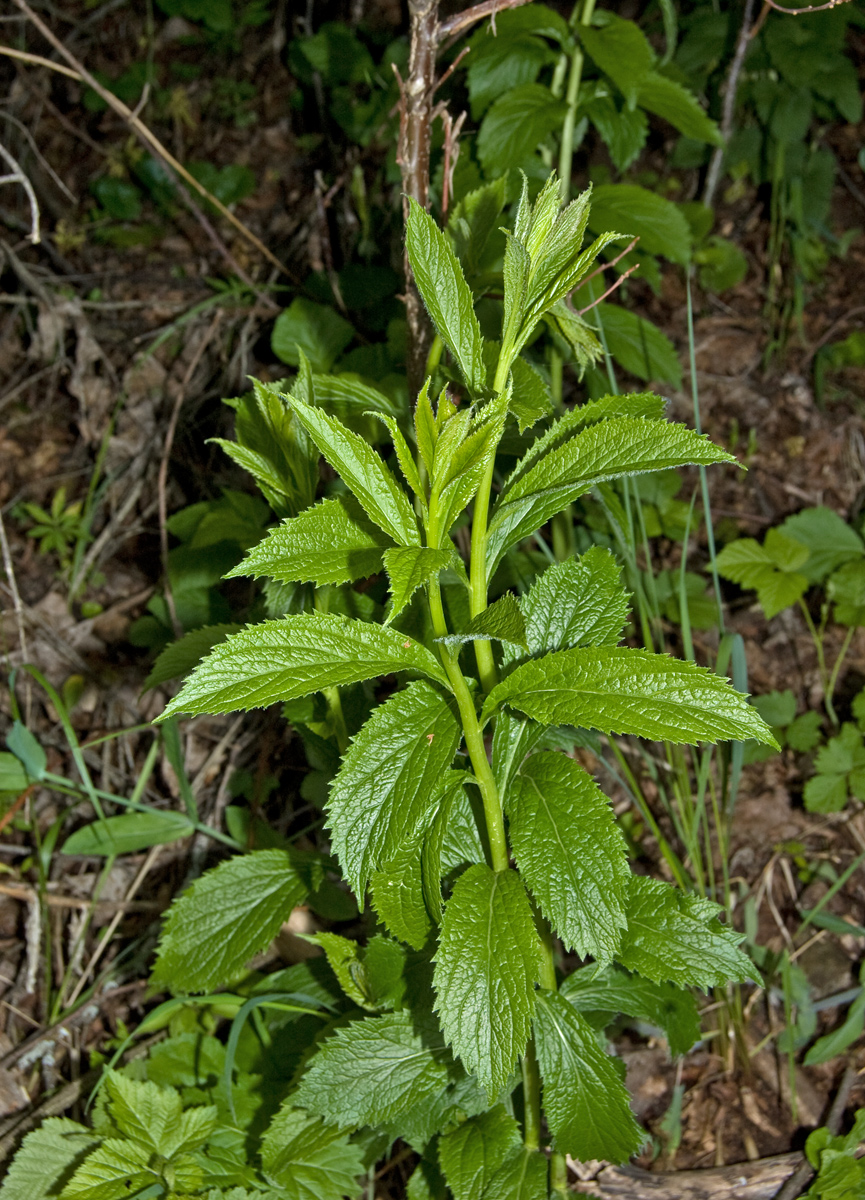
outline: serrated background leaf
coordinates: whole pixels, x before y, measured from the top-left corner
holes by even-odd
[[[630,1110],[628,1093],[623,1082],[623,1068],[602,1050],[590,1025],[561,994],[542,990],[538,996],[535,1023],[536,1048],[543,1084],[543,1106],[557,1149],[580,1160],[601,1159],[622,1163],[640,1148],[647,1137]]]
[[[438,1146],[439,1161],[454,1200],[482,1200],[486,1187],[503,1162],[521,1150],[521,1142],[519,1128],[515,1119],[501,1104],[467,1121],[440,1139]]]
[[[626,20],[609,13],[604,13],[607,19],[601,28],[584,25],[578,26],[579,36],[589,55],[600,69],[613,80],[625,97],[632,103],[636,98],[639,87],[649,72],[653,58],[653,52],[645,36],[634,21]]]
[[[63,1186],[88,1154],[99,1145],[99,1139],[93,1131],[68,1118],[49,1118],[37,1129],[27,1134],[8,1169],[0,1188],[0,1199],[5,1200],[44,1200],[48,1197],[59,1196]]]
[[[739,948],[743,936],[718,921],[719,907],[706,899],[684,893],[668,884],[643,876],[632,876],[628,913],[628,928],[617,956],[624,966],[656,982],[668,982],[707,989],[732,981],[742,981],[754,977],[755,967]]]
[[[706,114],[693,94],[676,81],[654,71],[649,71],[639,84],[638,99],[640,105],[667,121],[686,137],[715,145],[723,145],[723,138],[716,123]]]
[[[281,1188],[287,1200],[339,1200],[357,1193],[357,1179],[363,1171],[363,1152],[361,1146],[351,1143],[339,1130],[286,1104],[276,1114],[261,1142],[262,1169],[266,1177]]]
[[[446,1039],[471,1073],[475,1074],[492,1097],[502,1089],[528,1039],[534,1005],[534,987],[539,971],[540,944],[523,884],[515,871],[494,872],[483,863],[469,868],[457,882],[446,905],[435,968],[436,1009]]]
[[[154,981],[178,994],[206,992],[239,976],[248,960],[268,945],[292,911],[307,895],[307,886],[293,866],[288,854],[281,850],[260,850],[230,859],[203,875],[173,903],[165,919],[153,974]]]
[[[643,381],[658,381],[670,383],[677,389],[682,385],[682,369],[674,345],[663,331],[651,321],[617,304],[601,302],[587,316],[603,328],[605,341],[610,354],[623,368]]]
[[[418,824],[433,801],[442,775],[449,767],[460,739],[460,728],[445,698],[428,684],[419,680],[377,707],[350,746],[332,786],[327,808],[333,846],[345,875],[357,896],[362,897],[370,873],[383,865]]]
[[[418,289],[440,335],[456,359],[468,387],[476,395],[482,394],[486,385],[486,374],[483,360],[481,331],[474,310],[474,300],[459,263],[447,240],[433,220],[415,200],[410,199],[406,235],[407,252]]]
[[[352,496],[347,495],[321,501],[292,519],[288,519],[267,534],[226,577],[265,577],[287,582],[312,582],[319,586],[344,583],[368,577],[381,569],[383,551],[393,544],[391,538],[375,525]]]
[[[593,547],[581,556],[547,568],[521,601],[529,649],[533,654],[583,645],[614,645],[620,640],[629,610],[629,598],[621,583],[621,568],[611,552],[600,547]]]
[[[658,983],[627,972],[618,966],[611,966],[600,973],[594,965],[576,970],[565,979],[560,989],[561,994],[581,1013],[607,1014],[610,1018],[619,1013],[651,1023],[665,1031],[672,1056],[686,1054],[699,1039],[701,1034],[700,1016],[692,992],[669,983]]]
[[[405,1110],[432,1098],[447,1085],[448,1073],[445,1050],[429,1031],[415,1029],[412,1016],[405,1011],[351,1022],[325,1041],[311,1062],[294,1097],[295,1104],[333,1124],[344,1127],[381,1124],[392,1119]]]
[[[622,647],[589,647],[558,651],[521,665],[491,691],[484,705],[484,719],[504,703],[547,725],[567,724],[614,733],[693,744],[702,741],[751,738],[778,747],[771,732],[745,697],[722,678],[707,669],[665,655]]]
[[[103,1141],[78,1168],[73,1177],[67,1184],[63,1193],[64,1200],[124,1200],[145,1187],[159,1182],[159,1177],[150,1167],[151,1151],[147,1148],[132,1141],[110,1138]]]
[[[520,872],[546,918],[568,948],[584,958],[590,955],[602,963],[612,960],[627,924],[626,903],[630,874],[623,835],[617,826],[608,800],[594,781],[574,760],[554,752],[540,752],[528,758],[517,775],[507,798],[510,839]]]
[[[495,175],[514,167],[523,165],[539,144],[554,130],[560,127],[567,110],[563,101],[553,98],[549,88],[536,83],[528,83],[517,87],[499,98],[488,111],[481,126],[477,142],[478,154],[486,174]]]
[[[492,1178],[482,1200],[547,1200],[548,1194],[547,1180],[548,1172],[548,1160],[544,1154],[522,1147],[505,1161]]]
[[[198,666],[159,719],[178,713],[216,713],[267,706],[271,703],[299,698],[330,686],[348,684],[404,670],[416,670],[448,686],[446,676],[432,653],[403,633],[362,621],[313,612],[296,614],[250,626],[221,644]]]

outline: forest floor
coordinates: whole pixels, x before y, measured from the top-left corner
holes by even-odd
[[[43,242],[33,247],[24,195],[9,186],[0,195],[0,501],[10,560],[0,586],[3,654],[10,669],[30,662],[74,704],[70,718],[98,787],[130,795],[153,738],[146,728],[169,698],[164,687],[141,693],[151,660],[127,641],[130,626],[161,586],[160,514],[249,485],[208,437],[231,435],[231,413],[220,401],[245,390],[248,376],[276,380],[285,373],[269,346],[276,307],[271,294],[220,297],[209,280],[232,273],[224,254],[192,213],[155,218],[145,240],[118,246],[88,223],[92,182],[124,154],[130,132],[116,115],[82,108],[80,84],[37,67],[5,59],[0,132],[33,181],[42,211]],[[162,912],[180,887],[212,860],[213,848],[198,837],[116,860],[93,907],[97,860],[53,853],[45,835],[65,813],[67,833],[89,815],[89,807],[38,787],[0,832],[0,1162],[34,1112],[77,1112],[90,1084],[89,1055],[106,1049],[154,1003],[147,990],[147,963]],[[713,515],[754,537],[803,507],[825,504],[852,522],[865,506],[865,376],[847,370],[823,408],[814,401],[812,367],[817,347],[864,325],[865,237],[854,239],[845,260],[831,259],[809,295],[801,328],[767,366],[765,299],[767,217],[762,197],[749,190],[719,205],[718,227],[744,249],[751,267],[744,283],[718,297],[697,294],[696,355],[703,429],[747,460],[747,474],[731,467],[709,473]],[[711,1167],[774,1155],[802,1146],[805,1134],[824,1119],[844,1069],[842,1060],[796,1071],[792,1097],[786,1057],[759,1044],[785,1017],[779,996],[748,990],[747,1059],[710,1036],[677,1066],[660,1040],[626,1028],[618,1039],[636,1114],[659,1139],[654,1169]],[[162,134],[177,157],[252,168],[259,185],[235,212],[289,269],[281,282],[304,276],[328,258],[344,175],[324,205],[313,159],[293,141],[283,43],[252,31],[226,76],[256,82],[232,121],[197,103],[195,83]],[[802,808],[803,758],[788,751],[745,768],[733,825],[729,867],[742,895],[759,897],[759,943],[776,950],[791,942],[800,910],[813,908],[828,887],[825,863],[839,876],[865,847],[865,812],[859,800],[828,818]],[[185,767],[203,819],[218,826],[236,770],[278,780],[267,811],[286,827],[309,807],[299,793],[304,754],[274,709],[237,718],[198,718],[183,725]],[[801,614],[792,609],[767,622],[751,599],[730,588],[728,627],[745,638],[750,692],[792,689],[801,713],[822,701],[814,648]],[[102,488],[87,559],[86,586],[75,595],[55,553],[43,554],[18,515],[23,501],[49,508],[59,489],[80,502],[97,482]],[[138,17],[110,4],[97,24],[82,3],[64,34],[77,57],[116,76],[137,58]],[[857,936],[810,930],[795,947],[816,1001],[853,988],[863,945]],[[77,771],[55,709],[42,688],[18,671],[14,689],[23,717],[47,754],[48,770],[73,779]],[[687,363],[686,304],[681,272],[668,267],[659,296],[635,284],[627,302],[662,326]],[[834,145],[853,187],[837,187],[834,220],[839,231],[865,224],[865,182],[855,160],[864,130],[836,130]],[[216,223],[226,252],[260,284],[273,280],[272,268],[227,223]],[[865,630],[857,631],[839,685],[841,715],[865,682]],[[832,899],[827,911],[865,926],[865,873],[860,869]],[[177,806],[178,776],[161,758],[143,796],[159,807]],[[155,52],[182,64],[195,58],[177,21],[167,23]],[[672,1154],[660,1124],[678,1084],[684,1084],[680,1147]],[[269,953],[270,961],[292,961],[302,945],[288,928]],[[48,927],[43,930],[34,885],[39,861],[47,875]],[[671,416],[692,421],[691,395],[670,394]],[[656,566],[677,565],[680,545],[658,540]],[[13,718],[12,694],[0,691],[0,732]],[[134,731],[88,750],[86,744],[119,727]],[[640,852],[657,868],[658,851],[646,834]],[[865,1081],[858,1079],[849,1103],[865,1105]],[[694,571],[706,562],[705,547],[692,543]],[[865,1044],[851,1051],[853,1065],[865,1069]],[[819,1017],[821,1031],[838,1021],[829,1007]],[[830,631],[829,653],[841,642],[840,631]],[[708,1000],[703,1029],[714,1028]]]

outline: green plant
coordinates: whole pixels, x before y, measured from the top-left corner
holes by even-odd
[[[444,389],[434,407],[425,386],[413,414],[416,455],[395,421],[384,414],[410,495],[371,445],[316,403],[314,378],[305,359],[288,394],[256,388],[261,401],[299,425],[341,478],[339,490],[273,529],[234,572],[331,587],[386,571],[391,595],[383,621],[352,619],[312,609],[248,627],[223,641],[197,666],[165,713],[224,712],[335,692],[375,677],[397,676],[344,752],[325,805],[332,849],[356,897],[367,894],[388,934],[371,937],[365,950],[329,933],[317,938],[353,1009],[333,1025],[325,1016],[270,1098],[280,1106],[259,1149],[235,1137],[230,1173],[214,1161],[227,1134],[217,1114],[199,1112],[205,1145],[186,1191],[251,1185],[270,1170],[266,1138],[277,1139],[285,1164],[295,1162],[297,1130],[319,1130],[311,1161],[324,1170],[330,1155],[317,1123],[323,1120],[357,1175],[362,1146],[371,1162],[399,1135],[424,1154],[411,1190],[488,1197],[546,1197],[548,1160],[541,1150],[541,1093],[554,1148],[549,1185],[557,1196],[567,1190],[564,1154],[623,1160],[643,1142],[615,1063],[605,1052],[587,1012],[653,1011],[679,1051],[697,1035],[693,1011],[679,989],[747,978],[752,969],[715,903],[632,873],[606,797],[575,760],[554,750],[568,736],[561,726],[688,742],[751,737],[773,744],[772,734],[743,696],[713,672],[662,655],[617,646],[628,608],[614,557],[600,546],[544,572],[520,602],[507,590],[489,605],[489,581],[506,553],[587,490],[635,473],[732,459],[702,436],[663,420],[663,402],[649,394],[600,399],[561,417],[519,457],[491,508],[496,457],[517,391],[519,354],[534,330],[590,268],[608,233],[583,251],[589,195],[561,210],[554,178],[531,205],[525,186],[505,259],[502,339],[488,367],[468,285],[449,244],[426,212],[412,204],[407,236],[412,268],[425,302],[462,378],[462,406]],[[322,879],[322,856],[290,849],[257,849],[205,873],[172,908],[163,931],[153,981],[178,993],[205,992],[243,976],[245,964]],[[553,938],[596,964],[559,982]],[[463,562],[450,531],[472,500],[470,556]],[[113,1146],[117,1175],[127,1179],[143,1155],[126,1144]],[[235,1018],[227,1058],[237,1051],[256,1005],[252,996]],[[63,1194],[72,1197],[91,1175],[85,1159]],[[241,1115],[227,1066],[225,1103]],[[588,330],[581,333],[586,358],[598,352]],[[342,1179],[323,1195],[355,1194]],[[256,1033],[266,1046],[274,1031],[259,1022]]]
[[[832,1131],[824,1127],[816,1130],[809,1135],[805,1147],[807,1159],[818,1175],[805,1195],[810,1200],[853,1200],[860,1195],[865,1187],[865,1161],[857,1156],[861,1144],[865,1136],[865,1108],[857,1111],[853,1127],[847,1135],[833,1136]]]
[[[26,535],[39,540],[39,554],[47,555],[53,553],[57,554],[62,572],[68,572],[72,566],[74,548],[86,534],[81,501],[66,503],[66,488],[61,486],[55,493],[48,511],[34,502],[23,501],[16,506],[15,515],[20,520],[28,520],[34,523]]]
[[[751,538],[736,539],[728,543],[717,556],[716,567],[721,576],[745,588],[756,590],[758,601],[766,617],[771,618],[792,605],[798,605],[815,646],[826,710],[833,724],[839,726],[833,699],[837,680],[857,627],[865,623],[865,542],[836,512],[824,507],[804,509],[786,519],[780,527],[769,529],[762,544]],[[826,662],[825,636],[831,614],[836,623],[848,629],[831,669]],[[823,586],[819,621],[816,625],[804,597],[808,588]]]

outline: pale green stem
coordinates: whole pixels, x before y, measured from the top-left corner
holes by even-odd
[[[483,736],[478,722],[474,701],[462,672],[447,647],[443,645],[440,653],[441,661],[452,688],[460,714],[466,746],[482,798],[493,869],[498,872],[508,869],[510,860],[504,826],[502,807],[495,779],[487,757]],[[429,583],[429,599],[433,628],[437,637],[447,637],[448,629],[444,613],[439,582],[436,578]]]
[[[817,656],[819,677],[824,691],[824,706],[834,726],[838,727],[840,723],[834,708],[830,686],[829,674],[826,664],[823,640],[824,628],[822,624],[819,632],[815,626],[809,610],[801,596],[798,602],[813,642]]]
[[[855,633],[856,627],[851,625],[848,629],[841,648],[833,666],[828,682],[827,693],[827,712],[831,704],[831,714],[837,726],[837,716],[833,715],[835,711],[833,701],[834,693],[839,673],[846,656]]]
[[[538,1151],[540,1147],[540,1077],[534,1041],[530,1039],[522,1059],[523,1092],[524,1104],[524,1144],[527,1149]]]
[[[576,127],[580,88],[584,58],[579,42],[572,53],[571,66],[566,97],[567,111],[562,130],[562,138],[560,152],[559,172],[562,203],[567,203],[569,198],[572,169],[574,132]],[[580,22],[584,26],[588,26],[591,22],[596,0],[585,0]]]

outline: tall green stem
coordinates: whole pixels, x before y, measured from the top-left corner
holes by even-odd
[[[441,646],[441,661],[452,687],[460,715],[467,750],[481,794],[493,868],[496,872],[507,870],[510,865],[501,803],[496,782],[487,757],[483,736],[478,721],[473,698],[461,670],[446,646]],[[431,580],[429,587],[429,601],[433,627],[437,637],[446,637],[448,632],[438,580]]]
[[[524,1145],[531,1150],[540,1150],[540,1076],[535,1048],[534,1039],[530,1039],[522,1059],[523,1092],[524,1106]]]
[[[573,143],[579,105],[579,94],[584,58],[578,42],[572,54],[566,99],[567,111],[562,130],[562,138],[560,151],[559,172],[562,203],[567,203],[569,198],[574,147]],[[585,26],[590,25],[595,5],[595,0],[584,0],[583,8],[579,23]],[[578,9],[574,9],[574,18]],[[576,23],[572,16],[572,24]]]

